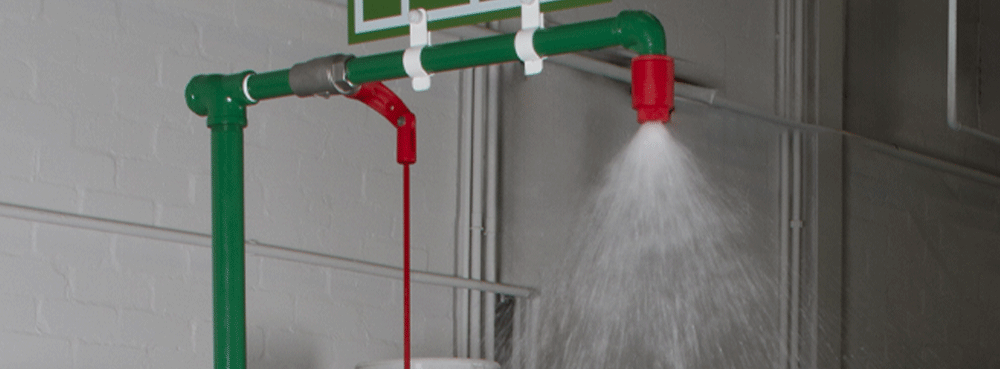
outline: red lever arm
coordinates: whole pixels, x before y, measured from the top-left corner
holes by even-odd
[[[400,98],[383,84],[379,82],[370,82],[362,85],[355,94],[345,96],[363,102],[389,120],[397,128],[397,162],[404,165],[416,163],[416,134],[415,129],[416,119]]]
[[[416,119],[399,97],[380,82],[370,82],[362,85],[355,94],[346,97],[363,102],[389,120],[397,128],[397,162],[403,166],[403,212],[404,232],[403,239],[404,259],[403,263],[404,279],[404,369],[411,369],[410,302],[410,173],[409,165],[415,163],[416,157],[416,137],[415,129]]]

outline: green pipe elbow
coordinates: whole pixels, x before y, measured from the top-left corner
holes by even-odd
[[[622,44],[625,48],[636,52],[641,55],[647,55],[651,54],[662,55],[666,55],[666,40],[664,30],[662,25],[656,17],[649,13],[644,11],[635,11],[627,10],[621,12],[616,18],[616,31],[620,33]]]
[[[246,106],[256,104],[244,92],[243,83],[249,76],[254,74],[253,70],[229,75],[214,74],[208,75],[199,75],[192,78],[185,90],[186,103],[191,111],[200,116],[207,116],[208,126],[236,124],[242,127],[246,125]]]

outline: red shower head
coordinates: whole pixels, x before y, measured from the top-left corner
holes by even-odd
[[[633,108],[637,111],[639,124],[654,121],[669,122],[674,106],[674,60],[666,55],[640,55],[632,60],[631,68],[632,72],[632,86]]]

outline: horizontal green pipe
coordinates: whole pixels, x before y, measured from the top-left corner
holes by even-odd
[[[534,44],[537,54],[547,56],[587,50],[593,50],[620,45],[642,54],[666,54],[666,44],[662,25],[650,13],[639,11],[623,11],[617,17],[559,26],[537,30],[534,36]],[[421,62],[426,71],[433,73],[519,60],[514,47],[515,34],[506,34],[471,40],[467,40],[425,47],[421,54]],[[356,84],[407,77],[402,64],[403,50],[354,58],[347,65],[347,79]]]
[[[261,73],[251,76],[247,83],[247,90],[254,99],[259,100],[287,96],[293,93],[288,83],[289,69],[285,69],[269,72]]]
[[[594,50],[614,46],[623,46],[642,55],[653,54],[666,55],[666,42],[662,26],[654,16],[644,11],[624,11],[615,17],[540,29],[535,32],[533,43],[537,53],[542,56],[548,56],[588,50]],[[421,51],[421,62],[426,71],[433,73],[519,60],[514,47],[515,34],[504,34],[477,39],[427,46]],[[347,79],[358,85],[369,82],[382,81],[407,77],[402,62],[404,49],[390,52],[354,58],[347,63]],[[254,101],[293,95],[288,79],[288,69],[251,75],[247,80],[247,90]],[[229,96],[241,95],[243,91],[219,91],[218,94]],[[193,98],[189,96],[189,104],[196,113],[204,116],[203,110],[190,105]]]

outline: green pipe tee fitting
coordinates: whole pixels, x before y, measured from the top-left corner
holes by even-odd
[[[194,113],[200,116],[207,116],[207,123],[209,127],[234,124],[245,128],[247,123],[246,106],[256,104],[256,100],[250,98],[244,91],[244,82],[250,79],[255,73],[249,70],[244,72],[228,75],[215,74],[194,76],[185,89],[187,105]]]
[[[245,269],[244,248],[245,238],[244,219],[243,130],[247,124],[246,106],[255,104],[256,100],[250,98],[246,92],[245,82],[254,74],[251,70],[231,75],[200,75],[193,78],[187,86],[185,91],[188,107],[198,115],[207,116],[207,124],[211,131],[212,209],[212,244],[214,363],[216,369],[246,369],[245,296]]]

